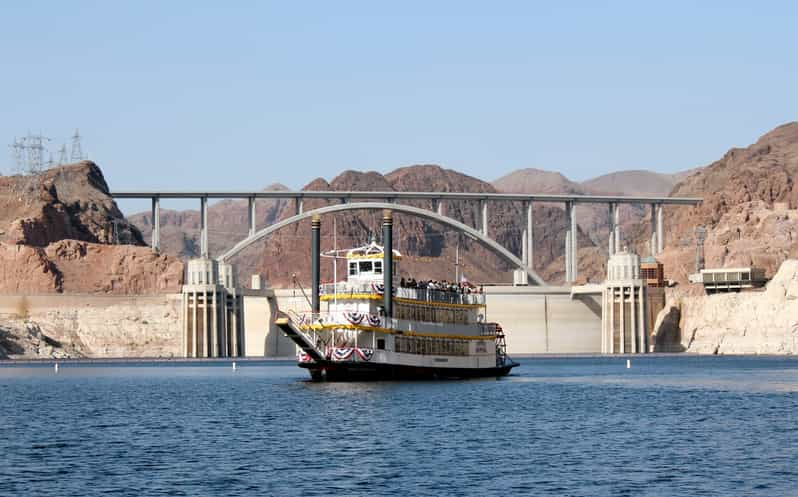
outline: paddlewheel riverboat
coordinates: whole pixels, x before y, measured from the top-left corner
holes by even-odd
[[[508,374],[518,364],[507,357],[504,333],[498,324],[485,322],[485,295],[469,285],[414,284],[393,285],[402,256],[400,252],[373,243],[342,252],[347,264],[347,280],[331,284],[314,285],[311,313],[286,312],[276,323],[298,346],[298,365],[308,370],[313,380],[423,379],[482,377],[496,377]],[[318,219],[314,219],[313,262],[313,280],[318,281],[319,252],[318,243]],[[386,212],[383,222],[383,234],[390,248],[392,216]]]

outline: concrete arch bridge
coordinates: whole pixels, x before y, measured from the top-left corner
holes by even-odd
[[[564,253],[566,282],[573,283],[577,276],[577,222],[575,205],[579,203],[600,203],[608,206],[610,223],[609,254],[619,251],[621,236],[620,229],[619,206],[624,203],[649,205],[651,209],[651,230],[650,247],[652,256],[658,254],[663,249],[663,205],[690,206],[700,204],[701,198],[600,196],[592,195],[564,195],[451,192],[339,191],[200,192],[170,191],[113,191],[110,196],[119,199],[151,199],[153,228],[152,233],[152,250],[160,251],[160,199],[200,199],[200,251],[203,258],[208,258],[208,199],[248,199],[249,235],[219,257],[221,261],[228,259],[246,247],[283,227],[309,218],[315,214],[325,214],[344,211],[386,209],[423,218],[451,227],[482,244],[512,265],[525,273],[528,283],[535,285],[547,285],[532,268],[534,239],[533,206],[534,202],[564,203],[566,218]],[[518,257],[489,236],[489,204],[500,202],[520,202],[524,205],[525,221],[522,237],[522,257]],[[260,198],[293,199],[295,203],[295,215],[265,228],[258,229],[255,220],[255,203]],[[451,200],[479,202],[481,217],[478,227],[469,226],[446,215],[445,210],[446,202]],[[340,200],[339,204],[331,205],[304,212],[304,199]],[[425,200],[431,202],[431,208],[427,209],[401,204],[401,200]]]
[[[356,202],[322,207],[297,214],[251,234],[217,258],[221,262],[231,258],[247,247],[267,237],[272,233],[284,227],[318,215],[357,210],[383,210],[388,209],[394,212],[408,214],[433,221],[455,229],[485,246],[513,266],[525,272],[529,284],[542,285],[546,284],[538,274],[527,265],[526,261],[519,258],[496,241],[476,229],[447,216],[439,214],[438,212],[401,204],[382,202]]]

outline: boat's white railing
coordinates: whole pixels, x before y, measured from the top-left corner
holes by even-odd
[[[377,283],[367,282],[343,282],[322,284],[320,288],[320,293],[323,295],[327,294],[328,295],[336,294],[341,295],[363,293],[376,293],[376,292],[372,285],[377,285]],[[382,287],[381,282],[378,287]]]
[[[497,323],[481,323],[481,330],[480,335],[485,336],[495,337],[497,333]]]
[[[485,295],[481,293],[470,292],[464,289],[450,290],[427,288],[394,287],[395,297],[428,302],[455,304],[485,305]],[[330,283],[321,285],[320,292],[323,296],[336,294],[340,297],[359,294],[382,294],[382,284],[377,282],[340,282],[336,284]]]
[[[468,293],[459,289],[454,291],[448,290],[425,288],[418,288],[400,287],[396,289],[396,296],[402,298],[424,301],[454,304],[462,304],[483,305],[485,302],[485,295],[480,293]]]
[[[296,326],[298,332],[300,333],[311,343],[318,349],[319,349],[320,338],[318,331],[310,327],[306,327],[303,325],[309,325],[314,322],[314,318],[318,319],[318,314],[315,315],[309,312],[303,313],[299,313],[293,310],[289,310],[284,312]]]

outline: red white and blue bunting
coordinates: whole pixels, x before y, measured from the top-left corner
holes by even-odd
[[[355,351],[360,358],[365,361],[370,361],[373,355],[373,349],[360,348],[356,348]]]
[[[371,282],[372,289],[378,294],[383,294],[384,292],[384,284],[380,284],[375,282]]]
[[[300,350],[297,354],[298,362],[303,363],[309,363],[314,362],[312,358],[306,353],[304,351]]]
[[[332,351],[330,359],[337,362],[352,360],[356,356],[363,361],[370,361],[373,356],[373,349],[367,348],[343,347],[337,347],[332,349]]]
[[[367,315],[368,324],[373,327],[379,327],[381,324],[381,320],[380,316],[371,314]]]
[[[363,320],[365,316],[365,313],[356,311],[345,311],[343,314],[346,320],[350,323],[355,325],[359,325]]]
[[[354,349],[347,347],[345,348],[334,348],[332,358],[334,361],[344,361],[350,359],[353,353]]]

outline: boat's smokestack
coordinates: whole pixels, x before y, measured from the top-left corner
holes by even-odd
[[[392,272],[393,266],[392,241],[392,227],[393,223],[391,210],[387,209],[383,211],[383,232],[384,254],[383,266],[384,284],[384,310],[386,318],[392,317],[392,281],[393,276]]]
[[[320,217],[318,214],[313,216],[312,221],[312,274],[311,291],[312,289],[311,305],[313,314],[319,314],[320,310],[320,223],[321,225]]]

